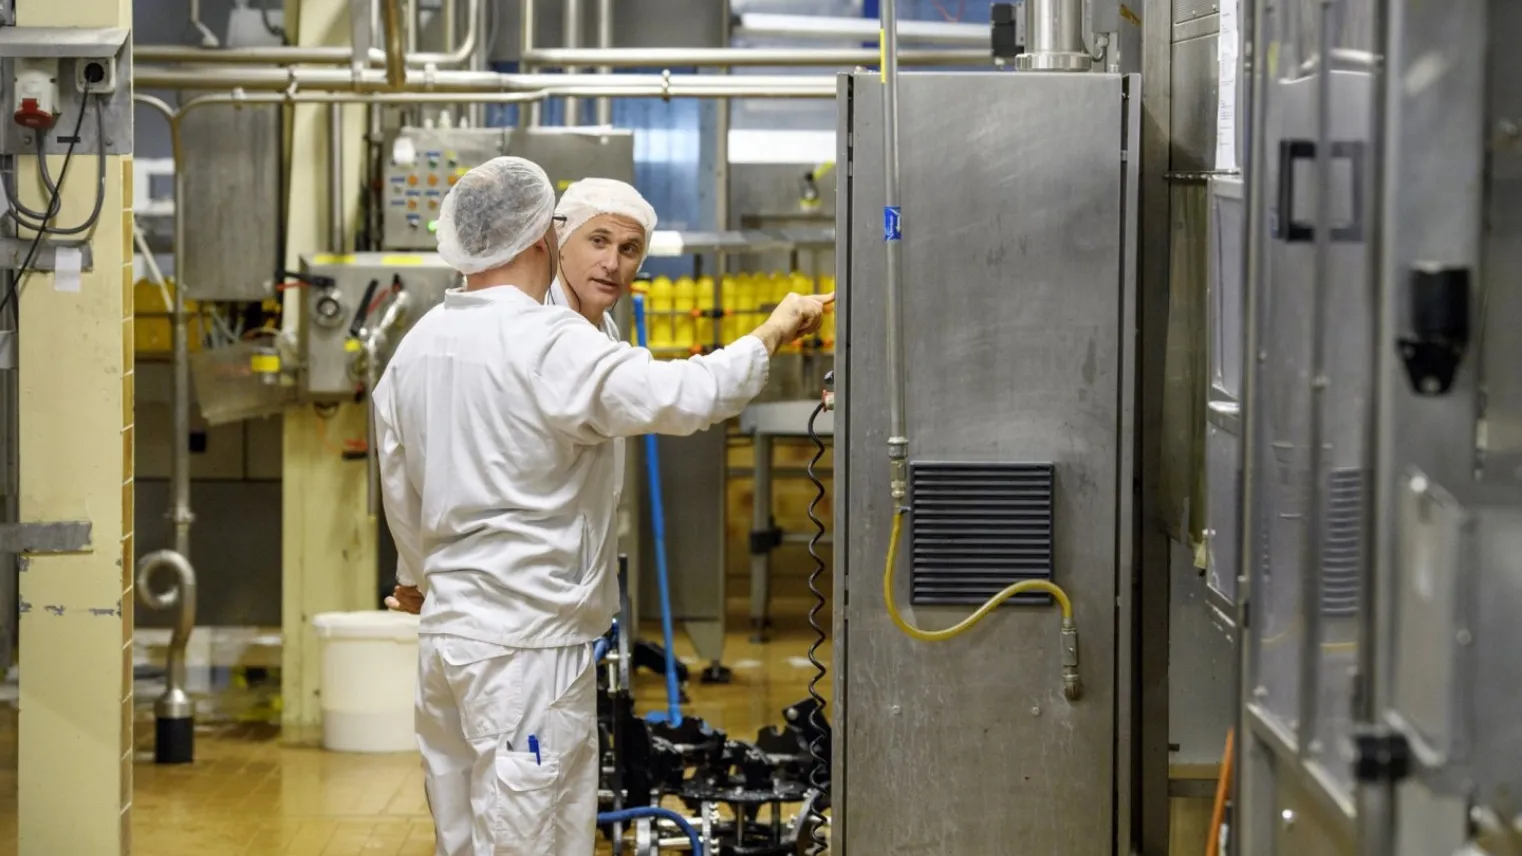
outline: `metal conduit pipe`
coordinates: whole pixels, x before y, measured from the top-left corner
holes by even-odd
[[[401,0],[380,0],[385,43],[386,47],[386,63],[385,76],[387,84],[394,89],[404,86],[408,77],[404,57]]]
[[[536,67],[605,66],[610,67],[802,67],[812,66],[833,67],[869,66],[880,60],[877,50],[857,48],[837,49],[763,48],[644,48],[572,49],[540,48],[527,52],[528,61]],[[989,50],[941,48],[902,52],[899,62],[915,66],[992,65]]]
[[[574,50],[581,48],[581,30],[583,11],[581,0],[564,0],[564,24],[563,28],[565,48]],[[567,96],[564,100],[564,117],[563,124],[568,127],[580,126],[580,116],[581,102],[575,96]],[[567,74],[577,73],[581,70],[572,66],[564,69]]]
[[[492,72],[440,71],[432,73],[408,70],[406,87],[397,94],[460,93],[480,94],[537,91],[541,96],[573,94],[582,97],[836,97],[834,77],[793,75],[731,77],[714,75],[596,74],[563,75],[507,74]],[[233,69],[182,67],[138,67],[133,78],[137,87],[189,90],[249,90],[282,91],[292,90],[373,93],[389,89],[383,73],[371,69],[357,75],[345,69],[296,68],[292,69],[266,68]]]
[[[884,224],[886,255],[886,300],[887,318],[886,333],[887,371],[890,383],[888,444],[891,470],[891,488],[895,512],[903,505],[907,494],[907,434],[905,412],[906,387],[904,375],[902,305],[902,225],[900,203],[898,92],[899,84],[896,15],[896,0],[883,0],[880,11],[882,56],[881,65],[884,88],[884,118],[883,125],[885,192]]]
[[[195,624],[196,602],[196,577],[193,567],[185,556],[173,550],[161,550],[145,555],[139,563],[135,581],[138,599],[146,607],[158,610],[178,609],[166,655],[166,690],[155,702],[156,735],[155,762],[162,764],[190,763],[194,756],[194,704],[187,691],[186,649]],[[154,592],[151,585],[153,575],[159,568],[168,568],[175,573],[174,585],[162,592]]]
[[[343,189],[343,105],[336,101],[329,104],[328,113],[329,136],[328,161],[327,165],[329,182],[329,244],[332,252],[341,253],[345,244]]]
[[[354,58],[354,46],[276,47],[212,49],[170,45],[140,45],[133,48],[135,62],[192,63],[247,65],[348,65]],[[463,41],[444,53],[415,52],[405,55],[405,65],[409,67],[455,67],[467,65],[481,41],[482,0],[465,0],[469,23]],[[386,51],[371,48],[366,53],[370,65],[385,65]]]
[[[870,19],[806,15],[745,12],[737,16],[738,24],[731,35],[742,38],[816,39],[870,41],[880,35]],[[904,21],[899,24],[899,39],[917,42],[987,48],[990,40],[989,26],[985,25],[929,21]]]
[[[597,46],[602,49],[610,49],[613,44],[613,0],[598,0],[598,9],[597,13],[598,29]],[[597,99],[595,104],[596,124],[601,127],[608,127],[612,125],[612,104],[611,99],[605,97]],[[611,75],[613,69],[609,66],[600,66],[597,70],[601,76]]]
[[[520,0],[520,56],[519,71],[527,74],[533,71],[529,58],[534,49],[536,18],[536,0]],[[518,123],[520,127],[532,127],[540,125],[541,115],[541,105],[535,104],[519,110]]]

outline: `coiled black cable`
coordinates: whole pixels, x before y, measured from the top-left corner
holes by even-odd
[[[817,551],[818,544],[827,530],[815,511],[826,493],[825,487],[814,472],[826,449],[816,430],[816,419],[826,408],[822,401],[812,412],[807,423],[808,435],[817,450],[805,469],[816,493],[808,505],[807,514],[815,530],[808,543],[808,550],[815,564],[808,578],[809,588],[815,598],[807,616],[816,636],[808,651],[808,659],[816,671],[808,684],[808,691],[815,704],[809,715],[811,730],[809,749],[813,762],[809,776],[810,785],[817,793],[811,804],[812,823],[808,856],[818,856],[828,851],[829,839],[822,807],[828,803],[830,762],[823,748],[826,731],[824,715],[826,701],[818,690],[818,685],[827,675],[826,667],[818,658],[818,652],[829,637],[818,616],[829,606],[825,594],[819,587],[819,580],[825,569],[825,563]]]

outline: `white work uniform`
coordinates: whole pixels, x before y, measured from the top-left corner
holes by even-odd
[[[617,607],[614,449],[609,440],[646,433],[691,434],[736,415],[765,385],[769,360],[763,343],[749,336],[712,355],[667,363],[609,337],[566,308],[540,304],[515,287],[499,286],[473,291],[453,290],[404,337],[372,397],[386,514],[398,551],[398,581],[426,591],[421,617],[417,727],[440,856],[588,856],[594,851],[598,759],[591,643],[609,627]]]

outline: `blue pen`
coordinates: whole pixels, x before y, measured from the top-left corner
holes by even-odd
[[[542,760],[540,752],[539,742],[536,735],[530,735],[528,741],[529,751],[534,754],[536,761],[536,765],[542,765]]]

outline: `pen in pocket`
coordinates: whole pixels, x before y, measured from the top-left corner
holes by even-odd
[[[528,744],[529,750],[535,757],[536,765],[542,765],[542,761],[538,739],[536,735],[530,735],[528,739]]]

